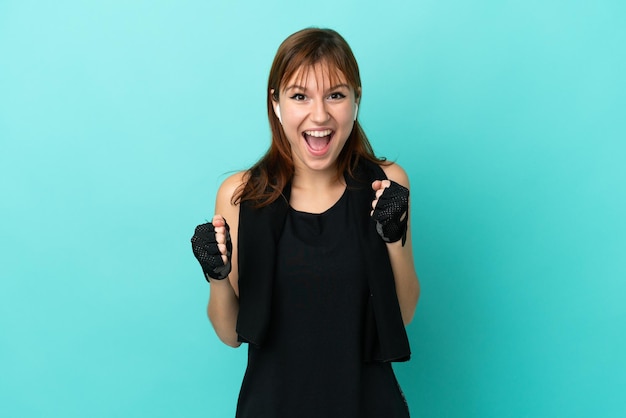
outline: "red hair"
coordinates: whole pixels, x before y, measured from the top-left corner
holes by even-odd
[[[271,146],[264,156],[246,172],[245,183],[234,193],[233,202],[252,201],[256,207],[262,207],[270,204],[280,197],[285,186],[293,178],[294,168],[290,145],[273,110],[273,102],[278,100],[281,87],[299,71],[320,64],[327,66],[331,81],[342,79],[353,89],[358,100],[361,90],[361,81],[357,62],[346,40],[334,30],[328,29],[309,28],[296,32],[285,39],[278,49],[269,74],[267,96],[267,110],[272,136]],[[384,163],[385,159],[376,157],[365,134],[357,120],[336,162],[338,176],[345,172],[351,175],[361,157],[376,163]]]

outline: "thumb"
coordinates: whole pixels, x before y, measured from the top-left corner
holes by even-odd
[[[372,183],[372,187],[374,191],[378,192],[382,192],[382,190],[390,186],[391,184],[390,180],[376,180]]]
[[[225,225],[225,221],[223,217],[221,215],[217,214],[213,216],[212,223],[215,228],[216,227],[220,227]]]
[[[379,189],[383,188],[383,184],[382,180],[375,180],[372,184],[372,188],[374,191],[378,191]]]

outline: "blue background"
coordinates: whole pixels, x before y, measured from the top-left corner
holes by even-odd
[[[8,417],[232,417],[246,360],[246,348],[232,350],[218,341],[204,313],[209,289],[189,248],[193,226],[212,217],[216,189],[229,172],[249,167],[270,143],[265,106],[266,77],[277,46],[290,33],[311,25],[335,28],[348,39],[361,66],[364,93],[359,116],[378,154],[397,160],[411,175],[415,256],[423,290],[414,322],[408,327],[414,355],[412,361],[395,367],[414,417],[626,417],[626,239],[626,5],[620,1],[469,1],[451,0],[362,2],[194,1],[1,1],[0,13],[0,415]]]

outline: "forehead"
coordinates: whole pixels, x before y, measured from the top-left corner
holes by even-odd
[[[325,62],[317,62],[319,63],[299,66],[291,75],[285,74],[281,88],[283,90],[293,85],[304,87],[313,83],[311,87],[326,88],[343,84],[349,84],[344,73],[338,68]]]

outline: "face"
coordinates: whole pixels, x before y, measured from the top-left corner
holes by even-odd
[[[348,85],[343,74],[332,83],[327,66],[319,63],[311,67],[302,68],[280,88],[279,101],[274,101],[274,113],[281,119],[282,127],[290,145],[296,173],[306,171],[332,171],[336,169],[336,161],[352,130],[357,109],[354,89]]]

